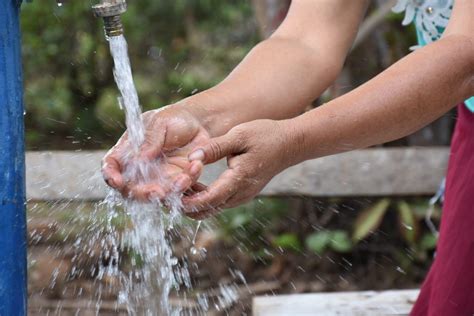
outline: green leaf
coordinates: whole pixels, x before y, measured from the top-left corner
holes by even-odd
[[[431,250],[435,248],[437,244],[437,236],[431,233],[427,233],[423,235],[419,243],[421,249],[426,250]]]
[[[288,233],[284,233],[286,234],[279,235],[273,242],[275,246],[280,247],[284,249],[298,250],[299,252],[302,248],[302,246],[298,237],[296,234]]]
[[[380,226],[382,220],[390,204],[390,199],[382,199],[372,207],[360,213],[355,222],[352,240],[357,242],[365,238],[369,235]]]
[[[416,239],[418,232],[418,227],[414,212],[412,210],[409,204],[404,201],[402,201],[397,204],[399,219],[400,230],[404,238],[410,245],[415,245]]]
[[[433,208],[432,216],[431,216],[434,221],[436,221],[440,220],[442,211],[442,208],[437,204],[433,206],[430,206],[429,202],[424,199],[425,200],[410,202],[410,206],[416,218],[419,219],[423,220],[426,216],[427,212],[430,208]]]
[[[338,252],[349,252],[352,248],[352,243],[347,232],[342,230],[337,230],[332,232],[330,242],[330,248],[335,251]]]
[[[238,228],[242,227],[251,222],[251,218],[247,212],[239,212],[241,213],[236,213],[234,217],[231,220],[231,227],[235,229]]]
[[[312,251],[318,254],[323,254],[324,251],[327,247],[331,241],[331,235],[332,235],[330,231],[322,231],[311,234],[307,237],[305,243],[306,243],[306,247]]]

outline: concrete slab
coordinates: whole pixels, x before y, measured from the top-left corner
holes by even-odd
[[[253,315],[258,316],[365,316],[408,315],[418,295],[419,290],[397,290],[395,291],[387,291],[377,292],[373,291],[361,292],[347,292],[325,293],[306,294],[259,297],[254,298],[253,303]]]
[[[284,171],[273,179],[262,192],[262,196],[384,196],[433,194],[444,176],[450,151],[446,148],[381,148],[363,150],[307,161]],[[88,200],[100,200],[105,196],[107,188],[100,175],[100,162],[105,152],[101,151],[87,151],[77,152],[57,151],[55,152],[28,152],[26,158],[27,198],[34,200],[56,200],[65,199]],[[225,162],[222,161],[207,168],[201,182],[208,183],[217,177],[225,168]]]

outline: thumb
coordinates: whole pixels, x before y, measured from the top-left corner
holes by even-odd
[[[198,149],[193,151],[188,157],[189,161],[199,160],[203,161],[203,163],[207,164],[215,162],[225,157],[241,152],[242,148],[241,141],[231,133],[218,137],[211,139],[208,144]]]

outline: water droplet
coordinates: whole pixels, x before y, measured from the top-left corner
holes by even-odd
[[[396,271],[397,271],[403,274],[407,274],[406,273],[401,267],[397,266]]]
[[[409,225],[408,225],[405,223],[403,223],[403,225],[406,229],[411,231],[412,229],[413,231],[413,227]]]

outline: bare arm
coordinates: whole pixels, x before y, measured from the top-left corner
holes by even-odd
[[[284,119],[300,114],[306,106],[323,92],[337,76],[356,33],[357,26],[363,15],[368,0],[293,0],[288,16],[280,27],[270,38],[257,45],[226,79],[215,87],[160,110],[149,111],[143,115],[146,132],[144,144],[140,147],[139,157],[152,160],[164,153],[168,157],[166,166],[166,181],[156,180],[152,183],[136,183],[130,179],[125,179],[123,173],[127,166],[127,154],[133,152],[126,133],[104,158],[102,171],[107,184],[121,191],[123,195],[145,200],[152,196],[162,198],[171,191],[183,191],[196,181],[202,170],[202,163],[188,163],[187,156],[192,148],[207,143],[210,137],[222,135],[235,126],[241,123],[261,118]]]
[[[450,23],[442,39],[407,56],[373,79],[351,92],[293,120],[291,125],[301,141],[300,155],[299,160],[319,157],[353,149],[361,148],[389,141],[408,135],[436,119],[456,105],[474,94],[474,2],[470,0],[457,0]]]
[[[190,161],[214,162],[224,157],[228,158],[228,169],[213,183],[208,187],[201,187],[196,194],[184,198],[189,217],[203,218],[215,213],[222,208],[233,207],[251,199],[277,174],[286,168],[301,161],[372,145],[392,140],[411,133],[437,118],[457,104],[474,94],[474,0],[457,0],[449,27],[442,39],[407,56],[373,79],[351,92],[320,107],[295,118],[280,121],[270,120],[259,120],[238,125],[222,136],[212,139],[210,143],[194,151],[189,157]]]
[[[185,105],[200,117],[204,118],[206,126],[212,136],[222,135],[235,125],[260,118],[283,119],[298,115],[334,81],[338,74],[357,31],[358,26],[367,6],[367,0],[294,0],[285,21],[271,37],[257,45],[224,81],[213,88],[183,101]]]

